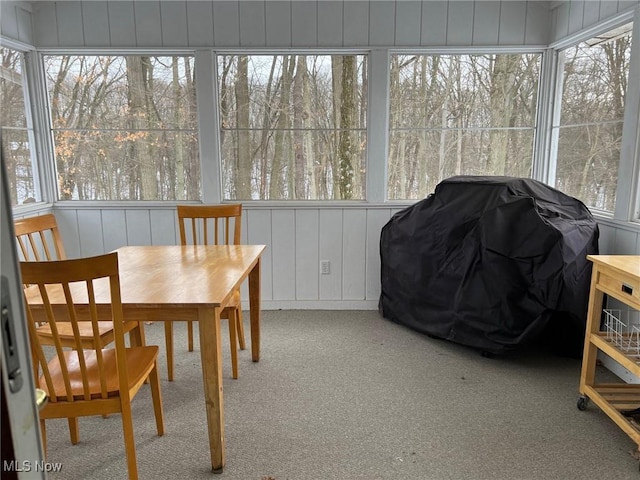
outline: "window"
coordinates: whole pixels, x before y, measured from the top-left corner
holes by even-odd
[[[218,60],[218,79],[220,112],[223,197],[232,200],[357,200],[365,198],[365,170],[367,91],[367,63],[365,55],[219,55]]]
[[[441,180],[454,175],[488,175],[531,176],[538,86],[541,54],[431,55],[391,55],[390,70],[390,117],[389,156],[387,179],[387,197],[391,200],[422,199],[430,193]]]
[[[614,212],[618,177],[618,170],[631,46],[631,23],[611,34],[600,36],[560,52],[559,56],[562,87],[560,118],[554,121],[553,131],[557,141],[555,187],[583,201],[588,207],[607,212]]]
[[[2,61],[0,67],[0,126],[2,134],[2,148],[4,152],[7,174],[7,180],[12,206],[29,203],[41,200],[34,173],[34,166],[32,154],[32,144],[33,132],[30,126],[30,117],[27,113],[26,100],[26,81],[24,75],[24,53],[5,47],[0,47],[0,53]]]
[[[194,64],[193,56],[110,56],[57,55],[43,57],[51,116],[59,199],[65,200],[200,200],[200,169],[198,149]]]

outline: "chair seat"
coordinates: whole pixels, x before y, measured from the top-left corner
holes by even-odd
[[[142,381],[153,368],[158,355],[158,346],[145,346],[143,347],[133,347],[125,349],[127,359],[129,388]],[[56,356],[48,363],[54,392],[50,392],[43,376],[40,380],[40,386],[49,396],[51,401],[66,401],[67,397],[64,380],[59,358]],[[81,374],[79,353],[76,349],[63,352],[69,372],[69,380],[72,394],[75,400],[83,400],[85,396]],[[106,390],[109,396],[118,396],[119,388],[116,361],[116,350],[111,348],[102,350],[104,369],[107,373],[106,378]],[[101,392],[99,368],[95,351],[84,351],[84,359],[86,364],[88,381],[91,398],[101,398]]]
[[[71,322],[60,322],[56,324],[59,336],[62,346],[72,348],[76,347]],[[101,347],[113,342],[114,338],[113,323],[110,321],[97,321],[100,342]],[[78,322],[78,327],[83,347],[88,348],[93,345],[93,326],[91,322]],[[45,344],[53,344],[53,336],[49,323],[44,323],[35,330]],[[138,322],[134,321],[126,321],[123,325],[123,329],[125,333],[130,331],[138,326]]]

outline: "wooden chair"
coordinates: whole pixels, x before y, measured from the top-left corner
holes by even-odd
[[[43,215],[19,219],[14,222],[15,235],[22,261],[45,261],[66,260],[66,255],[56,219],[52,213]],[[82,348],[96,348],[96,346],[104,347],[114,341],[114,329],[111,321],[101,321],[97,323],[98,337],[94,337],[93,326],[87,322],[80,322],[78,325]],[[58,338],[63,347],[75,348],[76,339],[70,323],[63,323],[58,325]],[[144,333],[142,325],[134,321],[129,321],[124,324],[124,332],[130,332],[131,345],[144,345]],[[48,323],[42,323],[36,327],[36,331],[43,344],[54,345],[53,331]],[[72,443],[77,443],[79,436],[77,419],[69,419],[70,434]]]
[[[60,235],[55,216],[52,214],[45,214],[43,215],[15,220],[14,227],[16,238],[24,261],[32,261],[61,260],[66,259],[63,243]]]
[[[211,244],[215,245],[224,244],[241,244],[241,226],[242,204],[224,204],[222,205],[177,205],[177,212],[181,243],[182,245]],[[241,350],[245,350],[245,343],[240,294],[238,289],[234,294],[229,305],[221,312],[221,317],[229,319],[229,325],[232,365],[232,375],[234,379],[238,379],[237,348],[238,342]],[[165,322],[165,335],[167,355],[168,376],[170,381],[173,380],[173,341],[172,322]],[[188,321],[188,350],[193,352],[193,321]]]
[[[132,416],[131,401],[145,381],[149,378],[158,435],[164,435],[164,420],[157,362],[158,346],[125,347],[123,313],[121,300],[117,252],[89,258],[40,262],[21,262],[22,281],[25,285],[25,303],[36,385],[47,393],[49,400],[39,413],[44,446],[46,452],[46,436],[45,419],[75,417],[121,413],[129,479],[138,479]],[[115,348],[103,349],[101,345],[95,290],[108,281],[111,305],[110,314],[113,327]],[[44,343],[37,326],[43,314],[51,328],[52,345]],[[86,341],[80,334],[80,323],[88,323],[93,331],[93,347],[85,347]],[[62,339],[58,330],[65,324],[70,324],[75,348],[64,348],[69,339]],[[56,292],[63,293],[65,304],[60,308],[52,300]],[[83,298],[83,307],[74,303],[74,299]]]

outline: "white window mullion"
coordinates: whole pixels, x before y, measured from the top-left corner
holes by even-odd
[[[202,193],[201,198],[204,203],[220,203],[222,199],[221,164],[219,126],[218,99],[216,81],[217,77],[216,64],[214,57],[214,53],[209,50],[200,50],[195,52],[195,68],[197,92],[198,128],[198,133],[201,168],[201,185]]]
[[[32,154],[36,156],[37,172],[34,172],[35,181],[44,202],[53,203],[57,200],[57,195],[55,163],[52,140],[49,129],[50,123],[50,117],[41,58],[33,52],[26,54],[26,64],[28,99],[29,103],[27,108],[31,115],[29,115],[33,128],[33,149]]]
[[[387,175],[388,141],[389,132],[388,128],[389,104],[389,54],[387,49],[376,49],[371,52],[370,57],[368,126],[367,172],[366,193],[366,200],[372,203],[385,202],[387,195]]]
[[[552,103],[548,117],[549,121],[548,130],[549,137],[548,142],[549,149],[547,153],[547,158],[545,176],[541,179],[550,186],[555,187],[556,181],[557,157],[559,134],[559,130],[563,91],[564,53],[555,51],[551,61],[554,74],[550,82],[552,90],[547,99]]]
[[[624,120],[621,144],[614,218],[626,221],[640,219],[640,158],[640,90],[638,86],[640,82],[640,6],[635,11],[632,35],[633,40],[629,68],[629,73],[625,98],[625,105]]]

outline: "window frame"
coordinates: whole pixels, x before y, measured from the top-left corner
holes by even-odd
[[[553,54],[554,84],[550,92],[552,102],[551,113],[546,126],[547,134],[547,147],[544,160],[549,170],[544,181],[554,187],[557,161],[559,128],[559,121],[561,113],[563,73],[564,69],[562,51],[633,21],[628,86],[640,84],[640,13],[640,9],[635,9],[611,18],[592,27],[568,36],[549,45],[549,49]],[[623,118],[623,129],[618,167],[618,172],[615,207],[613,213],[591,207],[589,207],[595,217],[637,224],[640,223],[640,153],[640,121],[636,118],[640,108],[640,93],[637,88],[628,88],[625,97],[625,110]]]
[[[541,173],[544,169],[544,165],[540,160],[540,156],[538,148],[544,125],[544,114],[542,106],[544,91],[543,87],[547,82],[549,73],[545,67],[549,53],[545,47],[531,46],[504,47],[498,46],[469,46],[463,47],[405,48],[396,48],[388,49],[387,70],[389,75],[391,55],[450,55],[470,55],[531,54],[540,54],[540,72],[538,80],[536,113],[534,118],[532,148],[531,177],[540,181]],[[412,204],[420,200],[406,199],[388,199],[388,161],[389,155],[388,144],[385,153],[384,203],[392,205],[401,205]],[[386,91],[387,95],[387,102],[385,114],[388,122],[390,117],[390,106],[389,102],[390,92],[390,81],[387,77]],[[388,124],[384,136],[391,137]],[[478,130],[487,130],[491,127],[473,127]]]
[[[373,56],[374,48],[301,48],[276,48],[255,49],[234,47],[230,48],[210,48],[212,60],[212,85],[214,93],[215,131],[215,148],[216,156],[214,180],[216,185],[216,192],[215,199],[216,203],[233,202],[241,202],[248,205],[273,206],[303,206],[314,207],[331,205],[332,206],[370,205],[371,179],[370,181],[371,126],[372,116],[371,112],[372,98]],[[366,145],[364,155],[364,164],[365,172],[363,184],[364,190],[364,198],[351,200],[335,199],[240,199],[236,200],[224,199],[222,164],[222,146],[219,140],[221,132],[219,102],[220,97],[218,75],[218,57],[223,55],[244,56],[258,55],[263,56],[302,55],[308,56],[353,55],[360,55],[366,58],[368,72],[367,99],[367,109],[365,118],[366,126],[364,133],[366,137]]]
[[[197,120],[196,131],[199,137],[198,150],[200,165],[200,200],[60,200],[57,181],[56,162],[49,94],[47,88],[44,61],[45,56],[148,56],[155,57],[184,56],[189,55],[193,57],[195,62],[194,73],[198,83],[198,51],[192,48],[142,49],[80,48],[43,48],[34,50],[37,55],[37,67],[40,71],[38,90],[42,107],[42,135],[47,153],[47,175],[49,182],[50,200],[57,208],[116,207],[138,208],[161,207],[172,207],[179,203],[192,203],[196,204],[206,202],[204,192],[208,190],[204,183],[205,172],[204,174],[205,165],[203,161],[203,149],[200,138],[203,133],[201,128],[200,113],[200,99],[196,100],[196,116]],[[196,86],[196,94],[201,89]]]
[[[50,191],[47,187],[47,161],[43,158],[41,141],[39,117],[34,113],[39,110],[38,94],[39,90],[36,85],[38,76],[38,72],[34,58],[34,47],[5,37],[0,37],[0,46],[19,52],[22,56],[22,84],[25,113],[26,128],[29,145],[29,153],[31,160],[35,198],[35,202],[12,205],[13,210],[22,214],[27,214],[32,211],[38,211],[45,203],[51,203]]]

